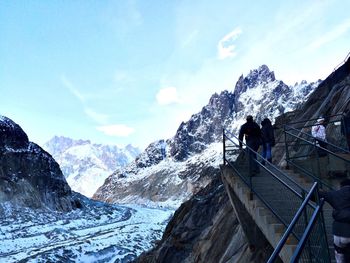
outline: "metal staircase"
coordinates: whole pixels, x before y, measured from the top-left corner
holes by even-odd
[[[254,161],[259,167],[260,172],[256,174],[252,174],[250,170],[247,151],[253,151],[246,146],[245,150],[239,154],[238,145],[238,138],[227,131],[224,131],[224,164],[222,167],[222,176],[226,190],[233,200],[233,193],[237,197],[254,220],[256,224],[269,242],[274,248],[278,250],[270,262],[273,262],[278,259],[284,262],[316,262],[330,262],[330,256],[328,248],[326,231],[328,227],[324,223],[322,210],[323,202],[319,202],[318,197],[318,182],[306,181],[305,177],[291,171],[282,170],[272,164],[262,165],[260,161],[262,157],[257,153],[258,158]],[[306,236],[306,230],[310,230]],[[283,240],[283,244],[279,243]]]

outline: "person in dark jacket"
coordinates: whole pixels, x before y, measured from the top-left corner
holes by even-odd
[[[325,192],[320,191],[320,198],[324,198],[333,208],[333,227],[332,225],[334,241],[335,255],[337,263],[350,263],[350,179],[344,179],[340,184],[340,189],[335,191]]]
[[[240,150],[242,147],[242,142],[244,137],[248,148],[247,148],[249,159],[249,166],[250,172],[251,174],[260,172],[259,171],[259,167],[256,161],[256,153],[254,153],[258,150],[261,143],[261,131],[259,125],[255,122],[254,121],[252,116],[248,115],[246,119],[246,123],[241,126],[239,134],[239,140]]]
[[[348,109],[347,108],[344,112],[344,116],[343,116],[341,129],[342,133],[346,138],[348,146],[348,150],[350,151],[350,110]]]
[[[274,130],[272,126],[271,121],[267,118],[265,118],[262,122],[261,124],[262,126],[261,130],[262,134],[262,143],[263,149],[262,154],[263,158],[268,160],[268,162],[272,163],[272,151],[271,153],[272,148],[275,144]],[[265,160],[261,163],[265,164]]]

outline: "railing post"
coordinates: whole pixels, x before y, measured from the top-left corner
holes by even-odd
[[[325,223],[323,211],[323,209],[321,209],[320,212],[320,222],[322,230],[321,231],[323,232],[323,236],[325,240],[326,246],[326,254],[327,252],[326,258],[330,259],[330,254],[329,247],[328,243],[327,234]],[[319,206],[321,202],[320,203],[319,192],[319,187],[317,183],[316,193],[316,197],[317,203]]]
[[[225,138],[225,129],[223,129],[223,164],[225,167],[226,163],[226,153]]]
[[[319,179],[317,180],[320,184],[321,190],[323,187],[322,181],[321,179],[321,175],[320,160],[319,151],[317,145],[317,141],[318,140],[314,139],[314,145],[316,153],[317,165],[317,172],[316,177]]]
[[[307,248],[309,260],[309,262],[312,262],[312,256],[310,242],[308,239],[307,244]],[[308,225],[308,221],[307,208],[304,211],[304,219],[305,229],[306,229]],[[305,200],[305,193],[306,192],[302,191],[302,199]]]
[[[285,141],[286,157],[286,169],[289,169],[289,152],[287,138],[286,125],[284,125],[283,127],[284,129]]]

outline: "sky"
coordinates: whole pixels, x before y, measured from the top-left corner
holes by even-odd
[[[95,143],[111,144],[123,147],[129,143],[142,149],[155,140],[172,138],[182,121],[186,121],[208,103],[212,94],[227,90],[232,92],[239,77],[265,63],[274,72],[277,79],[291,86],[302,80],[313,81],[324,79],[343,61],[350,51],[350,1],[320,0],[274,1],[200,0],[115,0],[35,1],[1,0],[0,8],[0,114],[9,117],[23,128],[32,142],[42,145],[56,135],[79,139],[88,139]]]

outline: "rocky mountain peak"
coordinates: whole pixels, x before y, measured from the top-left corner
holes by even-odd
[[[1,132],[0,141],[0,146],[3,150],[5,146],[6,147],[14,149],[18,149],[27,148],[29,143],[28,137],[21,127],[10,119],[4,116],[0,116],[0,134]]]
[[[29,142],[26,134],[19,125],[6,117],[0,116],[0,172],[0,216],[2,211],[2,205],[8,202],[20,206],[35,208],[47,207],[51,209],[63,211],[68,211],[78,206],[78,202],[72,196],[72,192],[63,175],[58,165],[52,157],[35,143]]]
[[[269,70],[268,66],[264,65],[262,65],[257,69],[250,70],[249,74],[245,77],[242,74],[239,78],[239,79],[236,84],[234,93],[237,97],[238,95],[244,93],[248,89],[250,89],[259,85],[263,85],[272,82],[276,80],[275,77],[274,72]]]

